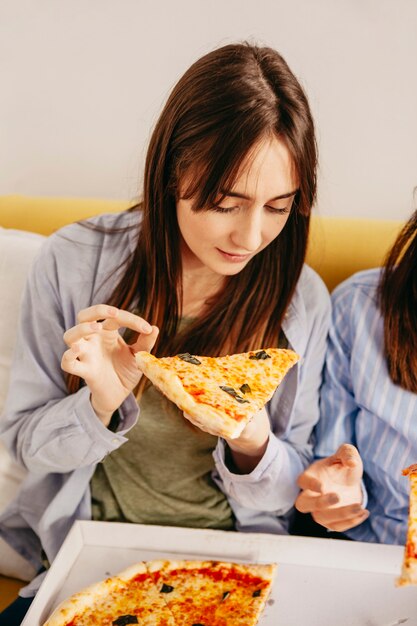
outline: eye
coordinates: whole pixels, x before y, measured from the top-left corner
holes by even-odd
[[[282,208],[273,207],[268,205],[267,204],[265,208],[266,208],[272,213],[281,215],[285,215],[289,213],[290,213],[291,207],[292,206],[289,206]]]
[[[225,207],[218,205],[212,205],[214,206],[210,207],[210,210],[217,212],[224,213],[229,213],[239,208],[240,207],[235,206],[229,207]]]

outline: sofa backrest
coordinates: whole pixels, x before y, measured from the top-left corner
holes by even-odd
[[[317,271],[326,284],[330,292],[340,283],[353,274],[359,271],[376,267],[383,265],[385,257],[403,225],[403,221],[387,220],[376,220],[353,218],[341,218],[318,216],[313,216],[306,262]]]
[[[402,221],[352,218],[338,218],[313,215],[307,258],[307,262],[320,274],[330,291],[340,282],[357,271],[381,265],[387,251],[393,242],[402,225]],[[126,201],[67,198],[37,198],[21,196],[0,196],[0,227],[21,229],[48,235],[65,224],[104,212],[115,212],[125,209],[133,204]]]
[[[2,312],[0,318],[0,414],[3,408],[8,386],[10,368],[15,341],[22,293],[28,270],[45,237],[38,234],[11,229],[0,228],[0,300],[2,304]],[[21,467],[12,461],[1,441],[0,444],[0,511],[15,493],[19,484],[25,473]]]

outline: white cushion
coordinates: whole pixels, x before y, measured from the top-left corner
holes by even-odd
[[[9,382],[10,368],[16,336],[21,298],[28,270],[45,237],[29,232],[0,228],[0,298],[2,310],[0,316],[0,414],[3,408]],[[0,512],[16,493],[19,485],[25,474],[24,469],[15,463],[10,457],[3,443],[0,440]]]

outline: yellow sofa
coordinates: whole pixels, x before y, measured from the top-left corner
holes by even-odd
[[[330,290],[348,276],[359,270],[380,265],[387,250],[393,241],[401,225],[400,221],[387,221],[344,218],[320,217],[314,216],[308,252],[308,262],[322,277]],[[65,224],[103,212],[115,212],[129,207],[129,202],[91,199],[51,198],[38,198],[19,196],[0,196],[0,228],[24,230],[48,235]],[[0,610],[9,604],[16,595],[22,583],[16,580],[0,577]]]

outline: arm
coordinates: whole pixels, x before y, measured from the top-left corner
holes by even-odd
[[[68,396],[61,364],[61,358],[66,348],[63,336],[66,328],[74,323],[75,312],[78,306],[88,304],[93,290],[94,275],[88,271],[91,261],[88,257],[77,265],[67,251],[76,245],[56,236],[47,241],[30,272],[22,304],[20,326],[7,401],[0,425],[2,438],[16,459],[29,470],[36,473],[67,472],[79,467],[95,464],[126,441],[125,433],[136,423],[138,411],[133,394],[128,394],[119,405],[120,424],[116,433],[111,432],[99,418],[91,404],[91,390],[85,386],[76,393]]]
[[[335,294],[331,328],[329,337],[323,386],[321,392],[321,416],[316,428],[316,457],[326,457],[316,461],[299,477],[299,485],[303,490],[297,498],[296,506],[301,512],[310,513],[315,521],[331,530],[344,531],[363,522],[370,515],[361,505],[363,498],[362,474],[363,470],[362,460],[355,446],[355,422],[358,409],[355,399],[350,370],[351,337],[353,326],[350,317],[352,306],[348,292],[342,291]]]
[[[328,293],[320,279],[314,274],[303,290],[303,307],[290,307],[289,313],[284,330],[292,347],[301,353],[303,357],[302,363],[293,367],[287,375],[274,395],[267,408],[269,419],[266,447],[262,457],[249,473],[239,473],[227,464],[225,441],[220,440],[214,454],[218,476],[214,478],[224,492],[245,507],[261,511],[273,511],[282,516],[292,508],[298,493],[297,478],[312,458],[312,451],[310,443],[311,432],[318,418],[318,401],[330,314],[330,307]],[[301,333],[305,342],[299,349]]]

